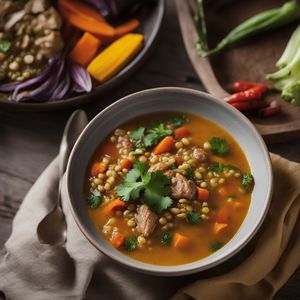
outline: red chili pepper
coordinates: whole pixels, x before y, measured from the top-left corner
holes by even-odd
[[[255,109],[259,109],[264,108],[269,106],[269,102],[267,101],[257,100],[259,101],[237,102],[230,104],[239,110],[242,111],[246,111]]]
[[[255,84],[253,87],[245,91],[235,93],[225,99],[226,102],[230,104],[238,102],[248,102],[252,100],[259,100],[266,91],[267,91],[268,87],[264,84]]]
[[[274,102],[274,105],[272,102],[269,106],[264,108],[259,111],[259,115],[262,117],[267,118],[277,114],[281,112],[282,110],[282,109],[281,105]]]
[[[235,92],[239,92],[247,90],[253,87],[254,84],[247,81],[238,81],[233,83],[232,87]]]

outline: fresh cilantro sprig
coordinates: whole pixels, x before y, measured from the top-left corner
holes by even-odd
[[[91,189],[91,194],[88,199],[88,204],[91,208],[95,209],[96,208],[101,204],[103,199],[102,200],[102,195],[100,191],[96,189],[92,190]]]
[[[165,176],[162,171],[151,172],[147,172],[150,166],[146,163],[138,162],[134,164],[133,168],[125,177],[124,182],[116,187],[116,193],[120,196],[123,201],[127,201],[130,199],[135,200],[143,197],[143,201],[153,209],[158,212],[159,212],[170,207],[172,203],[172,199],[168,195],[170,187],[171,182],[169,177]]]
[[[243,174],[241,184],[243,188],[247,191],[250,191],[252,188],[254,183],[254,179],[252,174],[248,173],[244,173],[246,174]]]
[[[209,163],[208,170],[211,171],[218,173],[224,172],[223,171],[225,168],[229,170],[239,171],[239,169],[235,166],[231,164],[225,164],[218,162],[214,162],[210,164]]]
[[[222,242],[218,241],[217,241],[211,245],[211,251],[214,252],[218,250],[223,246]]]
[[[195,181],[195,180],[192,168],[187,168],[189,169],[186,169],[185,173],[185,177],[190,180]]]
[[[161,238],[161,243],[165,245],[169,245],[171,242],[172,238],[172,234],[168,232],[166,234],[165,232]]]
[[[228,154],[229,150],[229,145],[227,141],[225,139],[217,137],[214,137],[210,139],[211,150],[213,154],[222,156]]]
[[[137,245],[138,241],[136,236],[131,237],[127,238],[126,238],[124,242],[124,248],[128,251],[134,251],[137,247]]]
[[[192,211],[187,214],[187,219],[190,224],[199,224],[201,221],[201,217],[199,213],[194,211]]]

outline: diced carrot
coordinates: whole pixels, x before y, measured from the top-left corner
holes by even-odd
[[[118,198],[114,200],[113,200],[103,207],[103,213],[108,216],[112,215],[116,210],[125,210],[125,209],[127,206],[127,204],[123,201]]]
[[[75,27],[85,32],[88,32],[102,39],[114,37],[115,33],[115,29],[110,25],[107,23],[88,17],[79,15],[67,10],[61,10],[61,13],[64,18]]]
[[[218,190],[218,194],[224,197],[228,196],[230,193],[226,187],[224,186],[220,187]]]
[[[82,1],[72,0],[59,0],[59,8],[64,12],[68,11],[74,14],[78,15],[78,17],[84,18],[88,18],[93,19],[99,22],[106,22],[105,20],[99,12],[91,6],[87,4]]]
[[[79,40],[71,52],[70,55],[71,60],[76,63],[84,67],[86,67],[95,57],[101,44],[101,41],[97,38],[91,34],[87,32],[85,32],[81,38]]]
[[[93,164],[91,170],[91,174],[92,176],[96,176],[100,173],[102,173],[106,172],[107,168],[107,166],[106,165],[102,163],[97,162]]]
[[[128,170],[131,169],[132,165],[132,162],[131,161],[127,159],[123,159],[121,162],[121,166],[123,170],[124,168]]]
[[[237,201],[234,201],[233,204],[233,208],[237,211],[242,210],[244,206],[241,202]]]
[[[184,249],[190,246],[191,242],[190,238],[179,233],[175,233],[173,239],[173,246],[178,249]]]
[[[163,153],[172,151],[174,148],[174,141],[173,137],[169,136],[167,136],[154,148],[153,153],[156,155],[161,154]]]
[[[216,221],[219,223],[229,223],[230,216],[229,211],[227,208],[223,207],[217,212]]]
[[[185,127],[180,127],[174,130],[175,137],[176,139],[180,139],[184,137],[189,136],[190,134],[189,130]]]
[[[209,195],[209,191],[207,189],[201,188],[198,187],[197,190],[197,196],[199,201],[204,202],[208,199]]]
[[[110,240],[112,244],[115,248],[119,248],[123,245],[125,240],[125,236],[122,234],[116,231],[114,231],[110,239]]]
[[[226,223],[221,223],[215,222],[217,223],[214,223],[213,231],[216,235],[220,233],[225,230],[228,226],[228,224]]]

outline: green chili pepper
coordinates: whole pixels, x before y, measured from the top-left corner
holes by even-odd
[[[218,52],[225,48],[254,35],[276,29],[288,24],[300,18],[300,5],[294,0],[289,1],[282,6],[278,8],[271,9],[260,13],[248,19],[239,25],[220,41],[214,49],[208,50],[206,47],[206,36],[204,39],[202,34],[206,32],[204,16],[205,15],[198,12],[203,12],[203,5],[202,0],[198,0],[198,6],[196,14],[196,19],[198,26],[199,35],[199,39],[197,43],[197,51],[200,56],[205,57],[209,56]]]

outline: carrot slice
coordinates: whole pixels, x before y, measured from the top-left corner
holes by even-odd
[[[119,248],[123,245],[125,240],[125,236],[122,234],[116,231],[114,231],[110,239],[110,240],[112,244],[115,248]]]
[[[173,246],[177,249],[184,249],[190,246],[191,242],[190,238],[179,233],[175,233],[173,239]]]
[[[70,11],[65,10],[61,10],[61,13],[65,19],[75,27],[85,32],[88,32],[100,38],[110,38],[114,36],[115,32],[114,28],[107,23],[103,22],[101,22],[92,18],[75,14]]]
[[[217,223],[214,223],[213,231],[216,236],[218,234],[225,230],[228,226],[228,224],[226,223],[221,223],[215,222]]]
[[[84,67],[86,67],[94,58],[97,54],[99,48],[101,44],[101,41],[97,38],[91,34],[87,32],[85,32],[73,49],[70,54],[70,57],[72,61]]]
[[[103,213],[108,216],[112,215],[116,210],[124,210],[127,206],[127,204],[123,201],[118,198],[114,200],[113,200],[103,207]]]
[[[209,196],[209,191],[207,189],[201,188],[198,187],[197,190],[197,196],[199,201],[203,202],[207,200]]]
[[[132,19],[127,22],[122,24],[119,26],[115,27],[115,36],[116,38],[120,38],[122,36],[135,30],[140,26],[140,22],[136,19]]]
[[[123,170],[124,168],[129,170],[129,168],[130,170],[132,166],[132,162],[130,160],[126,159],[125,159],[121,161],[121,166]]]
[[[72,0],[59,0],[59,7],[61,11],[67,12],[67,11],[72,13],[78,15],[78,17],[87,18],[93,19],[99,22],[106,22],[105,20],[100,13],[91,6],[87,4],[82,1]]]
[[[217,212],[216,221],[219,223],[228,223],[230,218],[229,210],[227,208],[223,207]]]
[[[107,168],[107,166],[106,165],[102,163],[97,162],[93,164],[91,170],[91,174],[92,176],[96,176],[100,173],[102,173],[106,172]]]
[[[190,134],[189,130],[185,127],[180,127],[174,130],[175,137],[176,139],[180,139],[184,137],[189,136]]]
[[[154,148],[153,153],[156,155],[161,154],[163,153],[172,151],[174,147],[174,141],[173,137],[169,136],[167,136]]]

